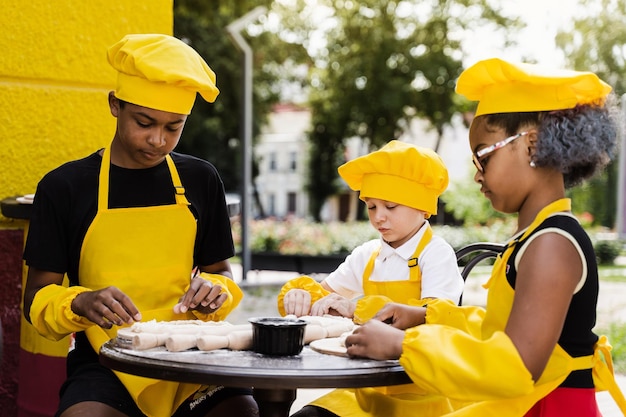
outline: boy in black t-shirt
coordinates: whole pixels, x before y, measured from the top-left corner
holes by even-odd
[[[173,152],[198,93],[207,101],[213,102],[219,93],[215,83],[215,74],[192,48],[170,35],[128,35],[110,48],[108,54],[109,63],[118,71],[117,88],[107,96],[111,113],[116,118],[117,126],[111,145],[83,159],[67,163],[47,174],[38,184],[24,256],[28,267],[28,276],[24,294],[24,315],[43,336],[56,340],[76,332],[76,345],[67,357],[68,378],[62,387],[58,416],[224,416],[228,415],[257,416],[258,410],[249,390],[151,380],[113,371],[99,364],[97,352],[102,343],[116,336],[118,327],[145,320],[222,320],[237,306],[243,294],[233,280],[229,259],[235,254],[222,181],[215,167],[206,161]],[[65,274],[69,277],[70,287],[61,286]],[[201,273],[189,278],[195,265]]]

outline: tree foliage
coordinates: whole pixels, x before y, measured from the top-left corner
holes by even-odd
[[[426,118],[441,137],[444,126],[450,123],[452,116],[464,105],[454,92],[455,82],[463,67],[462,60],[464,56],[460,40],[462,32],[470,25],[514,26],[514,22],[503,17],[483,0],[382,1],[378,0],[318,0],[315,5],[318,14],[325,14],[324,20],[314,30],[323,32],[323,38],[317,48],[306,44],[313,65],[309,73],[309,105],[312,112],[312,128],[309,136],[311,144],[308,189],[311,205],[311,215],[318,220],[321,207],[328,197],[337,192],[337,166],[343,162],[344,142],[351,137],[360,137],[372,149],[378,148],[390,140],[398,138],[414,117]],[[300,19],[315,20],[308,1],[282,1],[283,10],[291,9],[292,19],[286,23],[296,35],[308,31],[307,24]]]
[[[227,190],[242,190],[242,101],[243,53],[238,50],[226,31],[226,26],[260,5],[271,6],[272,0],[242,0],[236,1],[214,0],[208,1],[194,0],[175,0],[174,5],[174,35],[186,41],[202,55],[217,75],[217,83],[220,93],[215,103],[207,103],[202,100],[197,100],[192,113],[188,119],[183,136],[177,150],[203,158],[213,163],[220,172]],[[281,99],[277,88],[285,74],[267,70],[268,65],[278,66],[291,55],[299,53],[296,46],[281,43],[280,39],[270,32],[258,31],[252,37],[245,31],[241,34],[248,40],[254,53],[253,92],[253,139],[257,136],[271,109]],[[253,177],[255,174],[257,161],[253,161]],[[261,16],[257,27],[267,18]]]
[[[247,36],[254,52],[253,136],[256,137],[272,106],[278,101],[288,85],[296,83],[306,91],[312,116],[307,187],[313,217],[318,221],[323,203],[338,190],[337,166],[344,162],[344,141],[359,136],[372,150],[400,136],[415,116],[425,118],[440,135],[456,111],[469,106],[454,93],[455,80],[462,70],[464,54],[461,41],[463,32],[476,26],[492,25],[494,29],[515,27],[516,22],[504,17],[485,0],[411,0],[393,1],[371,0],[304,0],[224,1],[176,0],[174,10],[176,36],[188,40],[207,60],[218,75],[218,83],[221,93],[216,104],[198,102],[188,121],[179,149],[213,162],[221,172],[228,190],[241,189],[241,126],[240,122],[242,62],[240,53],[226,34],[225,26],[259,5],[267,6],[268,12]],[[304,77],[297,72],[305,65]]]
[[[440,198],[445,204],[446,209],[452,214],[454,218],[462,221],[464,226],[488,225],[496,221],[506,219],[507,215],[495,210],[488,199],[480,192],[480,187],[474,182],[473,177],[476,169],[472,166],[464,180],[453,184],[442,194]]]

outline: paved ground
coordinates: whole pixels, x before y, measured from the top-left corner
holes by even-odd
[[[278,313],[275,300],[281,285],[288,280],[297,276],[296,272],[264,271],[248,271],[246,282],[241,281],[241,265],[233,264],[234,277],[244,290],[245,298],[241,305],[230,315],[228,320],[232,323],[246,323],[248,318],[256,316],[276,316]],[[598,306],[598,327],[602,328],[615,321],[626,322],[626,284],[602,281],[600,290]],[[464,304],[484,305],[485,293],[480,284],[485,281],[484,270],[479,269],[468,278],[464,295]],[[599,407],[604,417],[616,417],[622,415],[612,399],[607,392],[598,393]],[[300,389],[292,408],[292,412],[299,409],[304,405],[328,391],[324,389]],[[626,395],[626,375],[617,375],[616,379]],[[614,345],[619,341],[611,340]],[[323,278],[323,275],[315,278]]]

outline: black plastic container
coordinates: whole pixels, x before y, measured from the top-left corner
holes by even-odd
[[[301,319],[297,319],[280,317],[267,317],[265,318],[252,318],[248,321],[252,323],[253,335],[253,351],[266,355],[281,356],[298,355],[303,350],[304,330],[307,322]]]

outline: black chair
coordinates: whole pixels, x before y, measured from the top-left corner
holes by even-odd
[[[479,242],[477,243],[469,244],[457,250],[456,255],[457,262],[462,269],[461,274],[464,281],[465,281],[474,267],[483,260],[491,258],[495,258],[504,251],[506,245],[487,242]],[[462,303],[462,295],[459,304],[460,306]]]

